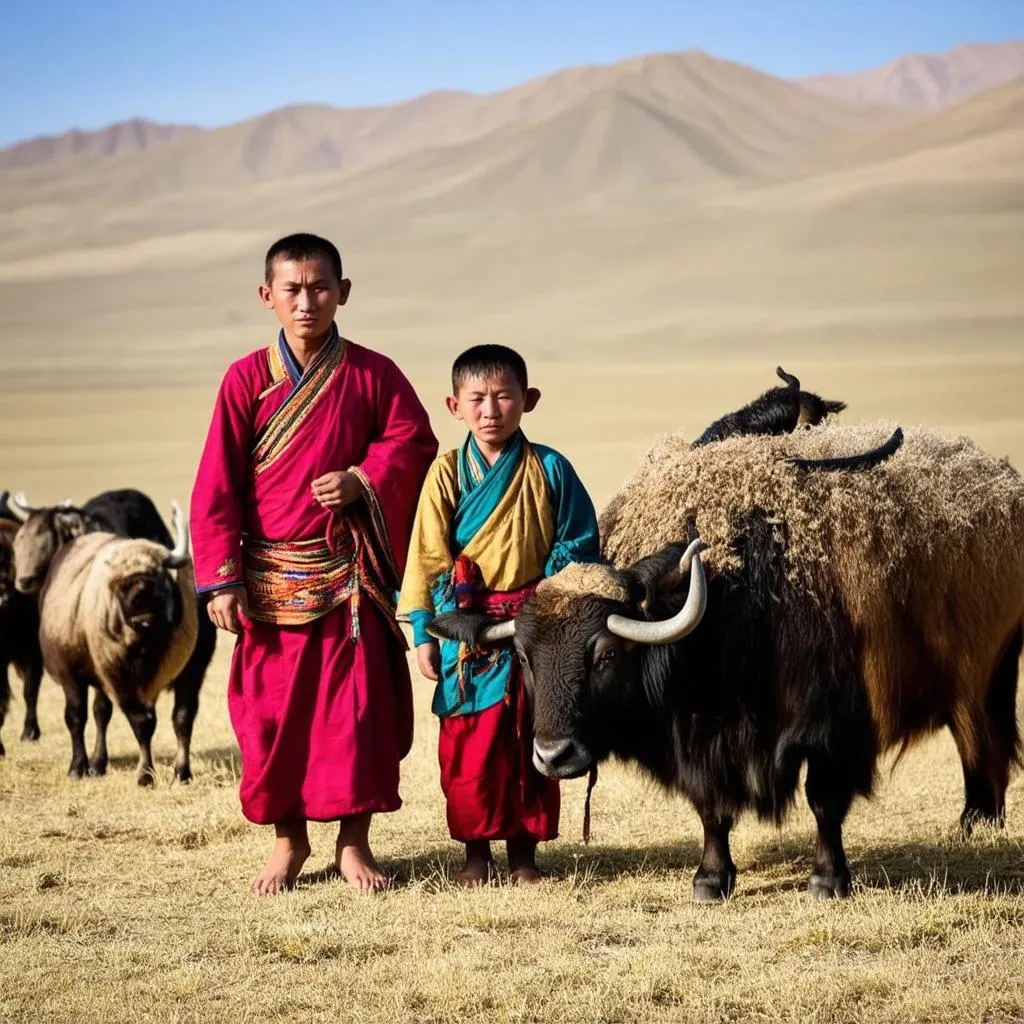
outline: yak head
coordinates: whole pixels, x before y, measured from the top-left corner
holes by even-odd
[[[44,583],[54,556],[62,545],[87,532],[88,526],[86,514],[69,501],[53,507],[37,508],[29,505],[23,494],[18,494],[10,504],[4,503],[7,510],[22,521],[13,543],[16,571],[16,587],[21,593],[32,594],[38,593]]]
[[[104,557],[104,573],[113,598],[110,608],[112,631],[119,632],[116,625],[123,623],[136,634],[147,634],[161,627],[173,627],[179,615],[180,595],[179,586],[169,571],[181,568],[190,561],[188,530],[182,524],[180,509],[175,502],[172,507],[172,531],[177,539],[174,549],[169,549],[157,542],[144,539],[122,539],[110,546]]]
[[[602,565],[573,564],[540,584],[514,620],[487,624],[477,615],[455,612],[437,616],[428,629],[435,637],[482,645],[512,641],[521,666],[532,707],[534,736],[533,763],[540,773],[557,778],[577,778],[612,752],[611,733],[618,716],[631,714],[632,697],[643,684],[641,676],[644,649],[651,645],[663,646],[677,643],[699,625],[707,603],[707,583],[699,552],[704,546],[699,539],[688,545],[675,543],[621,571]]]

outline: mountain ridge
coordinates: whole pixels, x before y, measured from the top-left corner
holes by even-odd
[[[966,43],[939,53],[919,53],[907,54],[873,68],[847,75],[828,74],[809,76],[793,80],[803,87],[829,98],[850,102],[890,105],[914,109],[940,109],[1024,76],[1024,40],[1011,40],[1000,43]]]

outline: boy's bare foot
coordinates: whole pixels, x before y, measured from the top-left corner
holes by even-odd
[[[276,838],[272,852],[264,869],[252,883],[251,888],[254,893],[261,896],[274,895],[291,888],[301,869],[310,854],[310,849],[305,822],[291,823],[275,826]]]
[[[465,844],[466,848],[466,860],[464,866],[455,873],[454,879],[456,884],[463,887],[473,887],[485,885],[489,882],[492,876],[493,863],[489,841],[470,841]]]
[[[528,885],[533,885],[540,884],[544,878],[536,866],[525,865],[510,871],[510,880],[513,884]]]
[[[335,867],[350,886],[357,891],[373,891],[388,887],[389,881],[377,863],[369,846],[368,833],[372,815],[364,814],[341,819],[336,849]]]
[[[537,842],[530,838],[509,839],[506,844],[510,873],[510,880],[513,884],[532,885],[539,884],[542,880],[542,875],[537,867],[535,858]]]

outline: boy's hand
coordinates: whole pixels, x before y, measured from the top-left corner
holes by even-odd
[[[312,481],[311,488],[315,500],[326,508],[343,508],[359,500],[364,494],[362,482],[355,474],[347,471],[335,471],[323,475]]]
[[[231,587],[215,594],[208,606],[208,615],[212,622],[220,629],[237,634],[242,630],[241,617],[248,617],[247,595],[244,587]]]
[[[437,682],[439,675],[439,646],[436,640],[416,646],[416,654],[419,671],[426,679]]]

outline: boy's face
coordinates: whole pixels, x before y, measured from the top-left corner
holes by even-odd
[[[328,259],[319,258],[306,260],[276,260],[273,266],[273,277],[270,285],[260,285],[260,296],[266,307],[274,311],[280,323],[292,337],[305,341],[317,341],[329,332],[339,306],[346,303],[352,283],[346,279],[339,282]]]
[[[504,369],[500,373],[466,378],[461,382],[457,394],[446,399],[448,409],[455,418],[464,422],[477,441],[495,449],[501,448],[517,431],[523,414],[533,410],[541,396],[536,388],[529,388],[525,393],[512,370]]]

